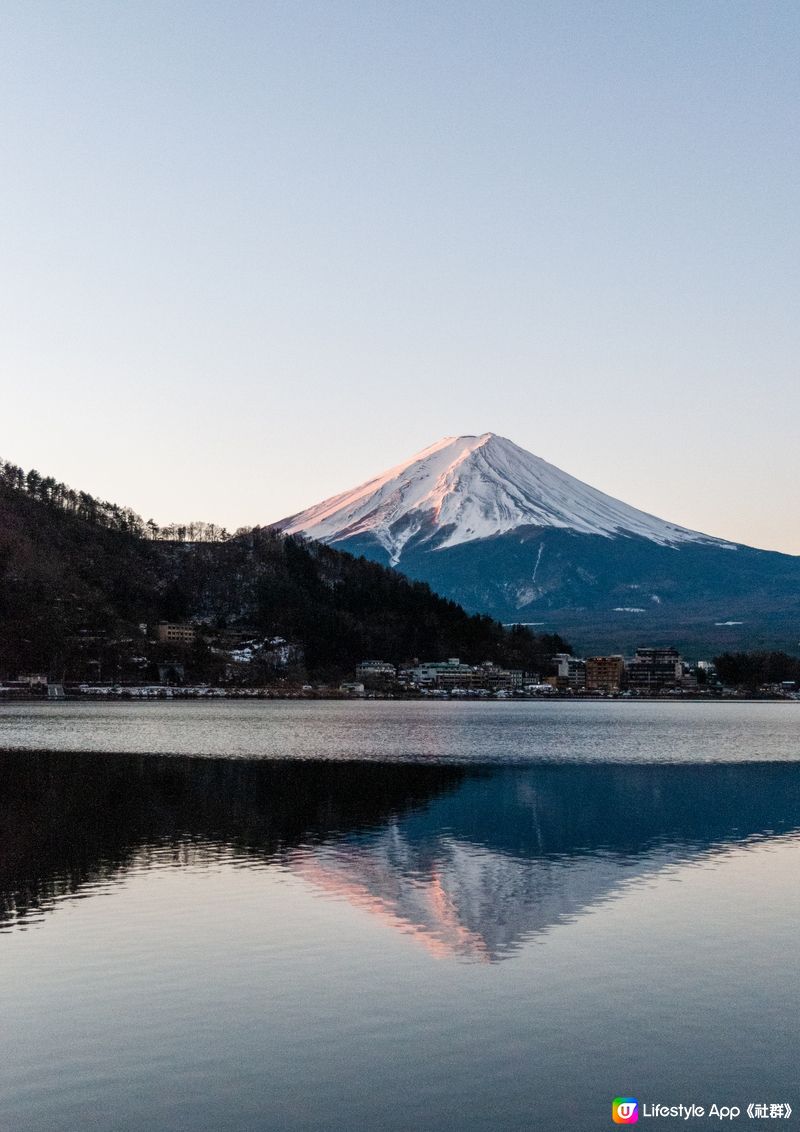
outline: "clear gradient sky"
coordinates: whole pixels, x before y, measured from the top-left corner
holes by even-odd
[[[0,455],[163,521],[203,518],[232,526],[273,521],[369,477],[444,435],[495,431],[617,497],[680,524],[748,543],[800,553],[797,498],[800,407],[800,6],[795,2],[519,2],[515,0],[119,2],[5,0],[0,9],[0,85],[2,292],[0,296]]]

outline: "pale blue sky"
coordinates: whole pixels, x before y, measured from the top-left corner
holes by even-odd
[[[4,3],[0,8],[0,247],[0,454],[163,520],[201,518],[233,525],[272,521],[362,480],[446,434],[498,432],[598,487],[672,521],[742,541],[800,553],[796,502],[800,406],[799,5],[791,3],[262,2]]]

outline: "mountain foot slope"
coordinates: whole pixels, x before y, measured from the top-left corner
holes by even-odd
[[[280,530],[317,539],[401,570],[474,612],[484,612],[505,622],[525,622],[566,635],[583,650],[626,651],[640,644],[677,644],[692,653],[748,648],[780,648],[795,653],[800,647],[800,558],[729,542],[662,520],[603,494],[499,436],[488,433],[479,436],[449,437],[351,491],[336,496],[274,525]]]

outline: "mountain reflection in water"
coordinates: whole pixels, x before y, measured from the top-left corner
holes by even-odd
[[[273,867],[303,877],[321,892],[350,901],[418,939],[434,953],[492,962],[512,955],[524,941],[599,904],[629,880],[684,861],[800,830],[800,777],[792,764],[485,766],[269,761],[99,754],[0,752],[0,931],[27,926],[66,897],[89,893],[99,886],[124,883],[128,870],[166,864],[177,868],[231,859],[243,867]]]

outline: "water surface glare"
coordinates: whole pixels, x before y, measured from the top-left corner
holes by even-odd
[[[0,704],[0,748],[114,751],[258,758],[366,759],[407,761],[422,758],[449,761],[723,761],[796,759],[800,748],[800,702],[528,701],[524,702],[326,701],[162,701],[154,703],[108,703]]]
[[[591,1131],[612,1128],[610,1100],[620,1094],[662,1104],[788,1102],[798,1109],[800,766],[794,705],[565,704],[192,704],[61,706],[0,708],[0,844],[0,1127],[18,1132],[137,1131],[406,1132]],[[706,1119],[668,1125],[709,1128]],[[170,754],[147,754],[159,740]]]

